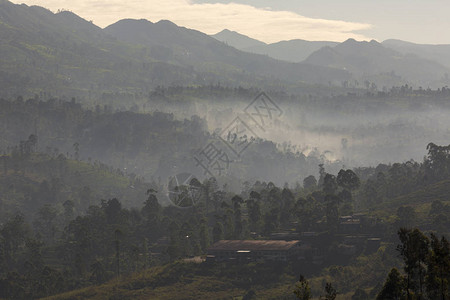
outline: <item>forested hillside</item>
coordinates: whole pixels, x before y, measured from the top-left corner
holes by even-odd
[[[23,140],[24,142],[32,134],[37,135],[36,149],[46,154],[61,153],[70,158],[93,162],[99,161],[127,173],[166,183],[167,178],[181,172],[189,172],[201,175],[202,169],[195,166],[194,156],[211,140],[215,139],[208,129],[206,121],[195,115],[188,119],[176,119],[173,114],[155,111],[151,113],[140,113],[127,111],[115,112],[108,106],[86,109],[74,101],[67,102],[55,99],[44,101],[36,99],[23,100],[19,98],[13,101],[1,100],[0,121],[2,125],[2,139],[0,143],[0,149],[8,153]],[[244,155],[242,161],[230,167],[228,183],[242,179],[255,177],[261,180],[268,180],[269,177],[261,176],[261,170],[272,169],[273,174],[279,174],[278,183],[300,181],[308,174],[315,172],[320,161],[319,155],[307,157],[298,151],[281,149],[273,142],[260,139],[254,142]]]
[[[42,297],[114,279],[108,285],[69,294],[68,297],[108,297],[113,294],[125,297],[137,297],[136,291],[145,298],[158,291],[163,299],[178,296],[174,293],[181,283],[193,296],[217,297],[233,291],[239,295],[250,293],[276,297],[290,294],[299,271],[309,277],[316,296],[322,290],[320,282],[331,282],[340,294],[350,293],[358,288],[378,293],[389,267],[400,265],[394,249],[397,242],[396,233],[399,227],[416,227],[446,236],[450,227],[450,201],[447,196],[448,181],[449,147],[429,144],[427,157],[423,164],[411,162],[353,170],[343,169],[335,175],[326,172],[321,164],[319,170],[320,177],[308,176],[301,186],[280,188],[271,182],[246,182],[239,193],[230,192],[213,178],[202,182],[190,181],[187,187],[198,192],[185,194],[195,205],[162,207],[159,201],[161,186],[126,177],[107,168],[67,159],[61,153],[57,158],[35,153],[36,137],[32,135],[9,154],[2,157],[5,168],[1,177],[4,196],[1,203],[8,210],[0,230],[2,241],[2,297],[17,298]],[[301,239],[304,232],[315,232],[310,244],[322,252],[320,260],[301,260],[295,263],[281,264],[275,273],[270,263],[229,266],[189,263],[167,264],[187,257],[204,256],[209,245],[221,239],[256,239],[273,238],[280,234]],[[269,277],[258,278],[259,268],[270,268],[277,279]],[[374,236],[383,241],[377,248],[363,240],[368,236]],[[132,272],[159,265],[166,265],[129,277]],[[349,219],[358,219],[358,228],[345,227]],[[123,199],[113,198],[97,199],[111,194],[122,195]],[[53,174],[59,177],[48,183],[44,176]],[[220,289],[215,283],[220,277],[225,285]],[[371,269],[371,277],[360,275],[366,273],[369,265]],[[116,284],[117,276],[122,276],[124,283]],[[426,200],[417,200],[417,194],[425,196]],[[236,280],[236,272],[246,281]],[[261,288],[266,279],[271,283]],[[197,285],[212,288],[197,289]],[[191,279],[184,283],[184,276]]]

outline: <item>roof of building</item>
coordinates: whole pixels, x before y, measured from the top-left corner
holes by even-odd
[[[273,240],[221,240],[212,245],[208,250],[211,251],[232,251],[247,250],[251,251],[264,250],[270,250],[274,251],[279,250],[288,250],[294,246],[296,246],[301,241],[295,240],[291,241]]]

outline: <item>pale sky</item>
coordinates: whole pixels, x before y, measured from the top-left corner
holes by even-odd
[[[97,26],[104,27],[124,18],[145,19],[154,22],[164,19],[170,20],[180,26],[199,30],[208,34],[214,34],[226,28],[268,43],[293,39],[343,41],[349,38],[360,40],[374,39],[381,41],[391,38],[400,39],[417,43],[450,44],[450,0],[444,0],[328,0],[236,0],[232,2],[223,0],[127,0],[13,0],[13,3],[43,6],[55,12],[59,9],[69,10],[88,20],[92,20]]]

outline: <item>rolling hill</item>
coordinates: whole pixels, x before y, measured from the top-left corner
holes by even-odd
[[[0,85],[3,97],[31,96],[44,94],[44,98],[64,95],[77,96],[88,101],[111,97],[120,98],[145,98],[156,86],[185,85],[205,85],[217,83],[230,86],[285,87],[300,87],[309,84],[339,85],[343,82],[362,78],[385,85],[378,79],[384,78],[387,85],[408,83],[435,86],[445,86],[445,76],[450,70],[435,62],[410,55],[405,55],[387,48],[375,42],[371,43],[348,41],[331,48],[334,44],[326,42],[312,42],[296,40],[267,45],[233,32],[223,31],[219,36],[230,35],[234,45],[252,52],[263,53],[264,55],[241,51],[201,32],[178,26],[168,20],[155,23],[144,20],[122,20],[103,29],[68,11],[52,12],[42,7],[18,5],[3,0],[0,4]],[[302,63],[293,63],[287,61],[299,61],[320,47]]]
[[[309,83],[326,83],[350,76],[347,72],[316,66],[283,62],[265,56],[243,52],[226,45],[203,33],[178,26],[168,21],[161,21],[155,24],[144,20],[123,20],[103,29],[68,11],[54,13],[44,8],[35,6],[17,5],[3,0],[0,4],[0,85],[3,97],[25,96],[43,93],[58,96],[63,95],[78,96],[90,99],[98,99],[105,95],[131,95],[135,97],[145,97],[151,90],[159,85],[181,85],[221,83],[234,86],[242,85],[255,86],[263,86],[284,83],[288,84],[304,82]]]
[[[158,58],[166,62],[174,62],[183,65],[188,65],[199,71],[208,72],[204,80],[214,82],[218,80],[224,80],[225,84],[229,83],[236,84],[250,80],[246,74],[252,74],[253,78],[266,78],[280,79],[286,82],[296,83],[300,82],[315,83],[325,83],[350,76],[346,71],[305,64],[295,64],[277,60],[261,55],[244,52],[227,45],[201,32],[181,27],[169,21],[165,20],[155,23],[145,20],[134,20],[128,19],[120,21],[105,28],[105,32],[123,42],[142,45],[150,48],[150,52],[163,53]],[[227,74],[232,77],[224,78],[220,74]]]
[[[102,29],[70,12],[64,11],[55,14],[41,7],[21,5],[16,5],[4,0],[0,5],[0,51],[1,55],[0,64],[0,83],[3,97],[35,95],[44,92],[48,95],[63,95],[91,97],[99,98],[102,93],[120,92],[126,89],[130,91],[152,84],[161,84],[160,76],[152,76],[157,70],[162,68],[173,78],[182,78],[187,81],[192,77],[192,72],[184,68],[154,61],[138,47],[117,42],[114,38],[104,33]]]

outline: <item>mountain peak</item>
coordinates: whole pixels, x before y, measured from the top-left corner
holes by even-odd
[[[127,19],[122,19],[111,25],[118,24],[153,24],[152,22],[146,19],[137,19],[125,18]]]
[[[226,34],[237,33],[237,32],[229,30],[230,29],[223,29],[223,30],[215,34],[215,35]]]
[[[178,26],[178,25],[168,20],[162,19],[164,20],[161,20],[155,23],[155,25],[166,27],[175,28],[179,27]]]
[[[213,35],[212,36],[212,37],[229,45],[237,49],[243,50],[251,47],[267,45],[267,44],[258,40],[254,39],[242,34],[235,31],[232,31],[228,29],[225,29]]]
[[[357,43],[359,42],[354,39],[354,38],[350,38],[348,39],[342,43]]]
[[[90,27],[99,29],[98,28],[98,27],[91,22],[86,20],[74,13],[70,11],[61,11],[55,14],[55,15],[59,20],[64,22],[68,24],[73,28],[74,27],[80,26],[83,28],[90,28]]]

